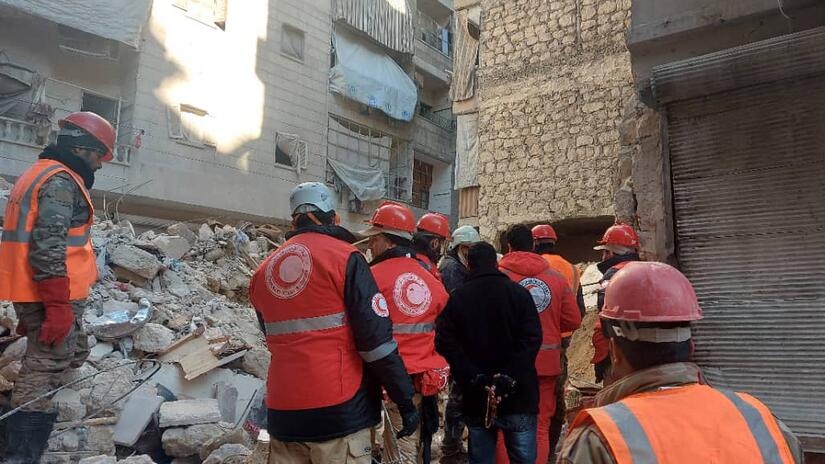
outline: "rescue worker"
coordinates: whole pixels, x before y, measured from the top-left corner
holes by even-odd
[[[467,265],[467,254],[470,246],[475,243],[480,241],[480,237],[478,231],[471,226],[466,225],[457,228],[453,233],[449,251],[444,257],[439,267],[444,285],[448,292],[452,293],[456,288],[463,284],[468,274]]]
[[[416,231],[413,237],[413,246],[416,252],[416,257],[432,275],[441,281],[441,275],[438,270],[437,265],[442,256],[445,244],[450,237],[449,223],[447,217],[441,214],[428,212],[421,217],[416,225]]]
[[[581,273],[577,267],[558,254],[556,248],[558,236],[554,228],[548,224],[542,224],[532,227],[532,233],[534,244],[534,251],[545,259],[553,270],[561,274],[566,278],[571,289],[575,294],[582,320],[586,310],[582,289],[580,282]],[[555,453],[561,434],[566,415],[566,406],[564,398],[564,389],[568,375],[568,365],[566,350],[569,346],[573,332],[565,332],[561,334],[562,340],[562,348],[560,356],[561,373],[556,380],[556,409],[550,424],[549,435],[549,447],[550,451],[548,462],[555,462]]]
[[[600,391],[595,398],[595,407],[581,411],[573,421],[563,444],[559,462],[612,464],[639,463],[803,463],[803,456],[799,441],[782,422],[775,418],[764,404],[749,394],[714,388],[704,383],[701,369],[690,361],[693,348],[690,323],[703,317],[693,288],[687,278],[674,268],[663,263],[631,262],[614,275],[606,290],[605,303],[600,314],[605,335],[609,340],[615,382]]]
[[[509,250],[499,262],[499,269],[506,275],[529,291],[534,301],[542,327],[543,339],[536,361],[539,389],[539,410],[537,420],[537,462],[546,463],[550,452],[549,431],[551,421],[554,416],[557,403],[557,392],[556,385],[561,372],[562,333],[575,331],[581,324],[581,315],[572,290],[567,279],[561,274],[553,270],[545,259],[533,252],[534,244],[531,230],[526,225],[518,224],[510,227],[504,236]],[[503,440],[499,440],[497,464],[508,463]]]
[[[410,464],[429,462],[431,438],[438,426],[437,393],[447,385],[447,361],[434,351],[435,319],[447,303],[448,295],[441,283],[415,258],[416,254],[412,247],[412,240],[416,225],[412,211],[403,204],[386,201],[376,209],[369,223],[371,227],[359,233],[369,237],[368,246],[374,258],[370,264],[372,273],[381,293],[387,296],[389,315],[400,354],[416,389],[413,402],[420,411],[421,425],[414,433],[397,441],[397,450],[392,446],[385,446],[385,460]],[[401,427],[401,415],[397,405],[388,400],[387,410],[391,427],[385,427],[385,432]]]
[[[603,276],[599,283],[599,287],[597,291],[597,306],[600,310],[603,306],[605,291],[612,277],[620,270],[630,262],[640,260],[638,249],[640,245],[638,236],[631,226],[623,224],[617,224],[608,228],[599,243],[594,249],[602,251],[602,261],[596,265]],[[591,362],[594,366],[596,382],[610,382],[610,358],[608,354],[608,341],[603,335],[601,328],[601,319],[595,325],[592,341],[594,348],[594,356]]]
[[[479,233],[472,226],[466,225],[457,228],[452,234],[449,251],[441,261],[439,268],[443,284],[450,294],[463,284],[468,275],[467,258],[470,246],[480,241]],[[463,443],[463,438],[465,427],[461,417],[461,394],[460,387],[451,378],[448,400],[445,408],[444,433],[441,449],[443,463],[461,462],[466,453]]]
[[[111,161],[115,134],[113,126],[99,115],[89,112],[75,112],[60,121],[56,143],[45,148],[35,163],[19,177],[11,192],[5,212],[0,253],[0,300],[12,300],[18,319],[17,333],[28,337],[27,349],[22,361],[22,367],[11,396],[11,407],[16,408],[56,388],[64,371],[82,366],[88,354],[87,338],[82,326],[82,318],[90,288],[97,279],[97,270],[90,238],[90,229],[94,221],[92,204],[88,191],[94,186],[95,174],[104,161]],[[7,449],[3,453],[3,463],[39,463],[57,416],[56,407],[46,398],[25,407],[5,421]]]
[[[382,408],[382,387],[398,406],[403,424],[398,433],[399,438],[412,434],[418,427],[418,413],[412,401],[414,391],[393,337],[387,302],[378,289],[363,255],[352,244],[356,237],[339,225],[332,194],[323,183],[307,182],[294,187],[290,196],[293,224],[288,240],[263,262],[251,279],[249,296],[261,322],[272,357],[267,382],[268,431],[271,437],[269,463],[274,464],[319,464],[333,462],[367,464],[371,462],[371,428],[379,424]]]
[[[461,411],[469,429],[469,464],[493,464],[498,431],[502,429],[510,461],[515,464],[533,464],[536,459],[536,418],[539,392],[536,371],[536,357],[542,342],[541,322],[530,293],[498,270],[495,250],[489,243],[481,242],[470,247],[468,255],[469,275],[466,283],[452,293],[446,307],[436,321],[436,350],[449,361],[452,374],[464,395],[461,404]],[[494,397],[502,398],[496,406],[489,402],[489,389],[494,388]]]

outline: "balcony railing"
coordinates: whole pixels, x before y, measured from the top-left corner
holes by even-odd
[[[451,56],[452,52],[452,46],[451,39],[448,28],[440,26],[436,21],[422,12],[418,12],[417,34],[419,39],[439,51],[446,56]]]
[[[4,117],[0,117],[0,141],[3,141],[12,143],[40,148],[45,144],[41,139],[38,132],[38,126],[24,121]]]
[[[456,131],[456,121],[453,119],[447,118],[438,114],[438,113],[427,107],[422,105],[419,105],[418,113],[420,116],[445,130],[450,131]]]

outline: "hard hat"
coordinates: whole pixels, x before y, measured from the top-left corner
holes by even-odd
[[[616,245],[631,248],[638,249],[640,245],[639,237],[635,231],[631,226],[624,224],[615,224],[607,229],[602,239],[597,243],[601,244],[593,249],[600,250],[609,249],[609,245]]]
[[[444,239],[448,239],[450,237],[449,224],[447,217],[441,214],[437,213],[428,212],[420,218],[416,226],[419,231],[431,233]]]
[[[450,248],[454,248],[459,245],[464,244],[470,245],[477,242],[481,241],[478,231],[474,227],[467,225],[459,227],[453,232]]]
[[[302,212],[310,212],[314,209],[324,212],[333,211],[335,208],[334,199],[328,187],[322,183],[318,182],[304,182],[294,187],[290,194],[290,209],[293,215]],[[305,211],[299,211],[299,207],[306,205],[310,207]]]
[[[605,292],[605,302],[599,317],[620,321],[641,322],[684,322],[702,319],[702,313],[693,287],[687,278],[678,270],[667,264],[655,262],[636,262],[628,263],[611,278]]]
[[[547,239],[555,241],[558,239],[557,235],[554,229],[551,225],[541,224],[532,228],[532,235],[534,240],[538,240]]]
[[[66,122],[91,136],[105,147],[106,151],[101,161],[109,161],[113,159],[113,152],[115,140],[115,130],[111,123],[97,114],[92,112],[83,111],[69,114],[67,117],[58,121],[59,128],[64,129]]]
[[[384,233],[398,236],[407,239],[411,239],[415,230],[415,217],[411,210],[402,204],[391,201],[385,201],[376,208],[371,219],[365,222],[372,226],[360,232],[361,235],[371,236]]]

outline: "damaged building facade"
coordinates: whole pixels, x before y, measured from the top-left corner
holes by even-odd
[[[58,119],[73,111],[88,110],[100,113],[117,127],[116,159],[100,170],[92,199],[110,217],[128,217],[135,225],[154,227],[181,220],[198,223],[208,219],[289,224],[288,192],[299,182],[325,181],[337,191],[344,225],[356,229],[382,198],[409,202],[420,215],[426,209],[454,215],[458,196],[451,190],[456,129],[448,95],[452,56],[451,3],[438,0],[256,0],[239,2],[190,0],[145,0],[125,2],[86,2],[71,15],[58,2],[1,0],[0,13],[0,175],[11,181],[33,162],[43,145],[54,138]]]
[[[561,250],[581,260],[588,259],[588,247],[613,220],[613,193],[620,187],[616,173],[621,151],[618,129],[626,102],[632,99],[634,88],[624,36],[630,21],[630,0],[605,1],[585,0],[552,1],[522,0],[515,1],[467,0],[456,3],[456,54],[452,97],[458,124],[456,188],[460,189],[459,221],[478,226],[483,237],[494,240],[511,224],[544,222],[553,224],[561,235]]]
[[[825,185],[825,141],[822,130],[825,115],[825,4],[809,0],[740,2],[633,0],[632,23],[627,39],[638,97],[627,108],[620,128],[623,151],[630,158],[623,173],[626,197],[617,202],[617,215],[636,219],[651,257],[676,263],[694,284],[705,316],[696,325],[696,359],[703,367],[708,380],[718,386],[752,393],[760,399],[799,436],[807,453],[825,453],[825,404],[825,353],[817,348],[825,332],[825,289],[821,261],[825,248]]]

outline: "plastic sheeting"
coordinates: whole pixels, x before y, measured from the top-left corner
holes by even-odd
[[[456,149],[457,153],[455,165],[455,188],[456,190],[468,187],[478,186],[479,153],[478,140],[478,113],[464,115],[457,115],[457,140]]]
[[[151,0],[0,0],[0,5],[8,6],[34,16],[101,37],[123,43],[137,49],[141,39],[142,30],[147,21],[151,5]]]
[[[353,166],[331,159],[327,160],[335,173],[353,193],[358,200],[363,201],[377,200],[385,197],[386,193],[384,176],[381,170]]]
[[[410,54],[414,53],[415,37],[414,19],[413,14],[417,8],[412,0],[336,0],[333,13],[335,20],[341,19],[358,30],[362,31],[378,42],[393,50]]]
[[[453,74],[450,92],[453,101],[461,101],[471,99],[475,92],[475,82],[476,66],[479,50],[479,41],[470,34],[469,30],[471,18],[475,19],[473,13],[478,14],[479,10],[474,9],[470,10],[461,10],[455,13],[455,54],[453,66]]]
[[[350,32],[339,29],[335,31],[334,37],[336,60],[336,65],[330,70],[330,87],[332,91],[373,108],[380,109],[391,118],[406,121],[412,121],[418,97],[416,84],[391,57],[382,52],[379,47],[371,44]]]

